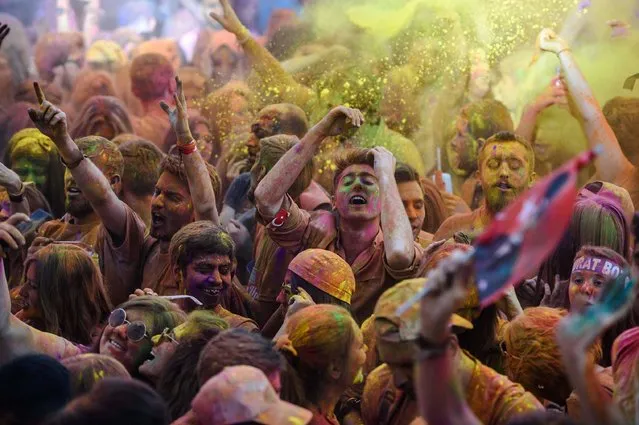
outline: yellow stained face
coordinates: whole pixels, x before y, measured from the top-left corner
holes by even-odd
[[[489,209],[494,212],[500,211],[529,187],[534,175],[529,160],[529,153],[525,146],[515,141],[509,142],[493,142],[485,146],[480,156],[480,179],[485,195],[486,202]]]

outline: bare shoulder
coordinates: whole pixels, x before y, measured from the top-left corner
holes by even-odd
[[[456,232],[473,230],[473,225],[478,215],[478,210],[468,213],[456,214],[448,218],[443,222],[433,238],[434,241],[438,241],[448,239],[453,236]]]

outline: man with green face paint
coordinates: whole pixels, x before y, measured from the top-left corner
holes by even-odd
[[[34,128],[26,128],[15,133],[10,139],[4,159],[4,163],[17,174],[24,183],[31,182],[35,184],[37,189],[45,196],[55,216],[60,217],[65,213],[64,178],[64,168],[58,157],[58,151],[52,140]]]
[[[354,149],[346,152],[335,161],[336,168],[333,180],[333,212],[317,211],[310,213],[301,209],[287,193],[304,167],[313,158],[324,138],[341,134],[347,125],[359,127],[363,124],[363,117],[360,111],[340,106],[335,108],[310,130],[300,142],[283,156],[259,183],[254,193],[259,220],[264,224],[273,241],[291,253],[297,253],[306,249],[319,248],[334,252],[345,260],[353,270],[357,286],[352,298],[352,313],[360,324],[372,313],[375,303],[381,294],[400,280],[418,275],[422,265],[423,249],[414,240],[410,223],[402,202],[395,179],[395,158],[389,151],[381,147],[370,149]]]
[[[468,214],[458,214],[448,218],[441,226],[435,235],[434,240],[443,240],[451,237],[457,232],[462,231],[477,235],[492,221],[493,217],[529,187],[535,178],[533,149],[526,140],[510,132],[500,132],[486,140],[479,150],[477,163],[479,179],[485,198],[480,207]]]

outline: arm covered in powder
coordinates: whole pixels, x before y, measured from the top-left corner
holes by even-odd
[[[481,423],[469,407],[457,371],[457,356],[461,355],[456,338],[451,335],[450,327],[453,314],[462,304],[467,295],[467,282],[470,275],[466,259],[453,255],[447,259],[429,279],[428,284],[434,289],[422,298],[420,311],[421,323],[419,349],[416,362],[417,366],[414,385],[417,391],[417,397],[421,414],[430,425],[477,425]]]
[[[24,194],[25,186],[18,175],[4,164],[0,163],[0,186],[5,188],[11,199],[11,214],[20,213],[28,215],[30,214],[30,208],[27,200]],[[14,199],[18,198],[22,197],[21,202],[14,201]]]
[[[553,31],[546,29],[539,34],[539,44],[542,49],[556,54],[559,59],[565,78],[565,83],[571,98],[581,119],[581,123],[591,148],[593,148],[599,144],[603,145],[604,153],[596,157],[595,164],[597,173],[602,180],[615,182],[633,167],[622,151],[614,132],[608,123],[596,98],[581,71],[567,43],[556,35]]]
[[[314,93],[308,88],[300,84],[288,73],[284,69],[278,60],[272,56],[268,50],[257,42],[239,20],[228,0],[220,0],[224,13],[223,17],[212,12],[209,15],[227,30],[235,35],[251,63],[252,67],[260,78],[263,88],[279,96],[281,102],[288,102],[293,103],[303,108],[315,99]]]
[[[554,78],[549,86],[532,102],[525,107],[517,129],[516,133],[534,145],[535,129],[537,125],[537,120],[542,111],[551,106],[556,104],[563,105],[567,104],[565,89],[559,78]]]
[[[38,83],[34,83],[35,90],[40,104],[40,110],[29,109],[29,115],[34,124],[42,133],[51,138],[56,145],[63,161],[67,164],[69,170],[76,184],[101,220],[104,226],[115,239],[120,241],[125,239],[127,208],[124,202],[120,200],[111,187],[116,181],[109,182],[100,169],[89,158],[85,159],[84,155],[68,133],[67,118],[65,113],[46,99]],[[121,175],[116,177],[121,180]]]
[[[322,141],[327,137],[339,135],[344,131],[347,122],[356,127],[360,127],[364,120],[363,116],[359,110],[339,106],[330,111],[319,123],[312,127],[299,143],[285,153],[282,157],[260,182],[255,190],[254,196],[257,208],[261,215],[272,217],[276,215],[281,208],[286,194],[305,166],[313,157]]]
[[[216,198],[206,163],[197,149],[191,151],[190,147],[195,147],[195,141],[189,128],[188,119],[187,105],[183,89],[182,81],[176,76],[177,92],[174,96],[175,108],[171,107],[163,101],[160,106],[167,114],[177,137],[177,149],[182,152],[181,157],[184,164],[189,189],[192,199],[196,220],[211,220],[216,226],[220,224],[216,203]]]
[[[385,255],[388,265],[393,269],[399,270],[408,268],[415,258],[415,246],[411,226],[400,196],[394,176],[396,161],[392,153],[383,147],[377,147],[371,150],[374,160],[374,169],[379,182],[381,205],[381,226],[383,230]]]

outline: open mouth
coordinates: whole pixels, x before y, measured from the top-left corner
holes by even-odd
[[[367,203],[367,199],[360,195],[356,195],[352,197],[351,197],[349,201],[349,204],[352,205],[366,205]]]
[[[82,193],[81,190],[76,187],[68,187],[66,190],[68,196],[77,196],[81,194]]]
[[[496,187],[501,190],[504,191],[512,190],[512,186],[506,182],[501,182],[497,184]]]
[[[221,293],[222,289],[222,286],[210,286],[205,288],[201,291],[205,294],[209,296],[217,296]]]
[[[164,222],[164,217],[161,215],[155,212],[152,212],[152,217],[151,215],[152,221],[152,225],[155,226],[161,226]]]
[[[117,341],[113,339],[111,339],[108,341],[110,345],[116,349],[116,350],[124,352],[125,351],[125,347],[120,343]]]

